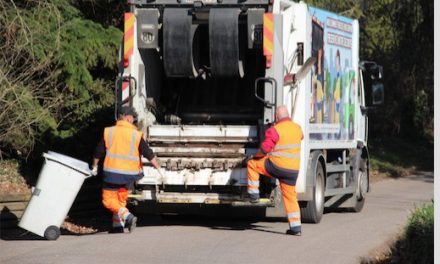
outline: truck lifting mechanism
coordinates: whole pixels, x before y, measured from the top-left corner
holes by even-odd
[[[293,120],[301,126],[304,136],[301,148],[301,165],[296,187],[301,207],[302,222],[320,222],[324,207],[346,207],[358,212],[362,209],[369,187],[369,159],[367,143],[368,110],[383,103],[382,67],[373,62],[359,60],[359,21],[300,3],[284,0],[129,0],[129,12],[124,14],[124,36],[121,44],[119,71],[115,85],[115,116],[120,105],[135,107],[138,114],[138,124],[156,155],[167,176],[161,177],[147,160],[143,160],[145,177],[137,182],[132,199],[145,209],[167,205],[184,208],[190,204],[240,206],[244,204],[247,185],[246,160],[257,152],[265,131],[274,121],[276,106],[287,105]],[[276,180],[261,180],[260,195],[270,201],[263,208],[267,215],[283,215],[281,193]]]

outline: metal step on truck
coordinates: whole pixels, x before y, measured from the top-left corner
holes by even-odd
[[[165,173],[163,179],[145,158],[143,170],[145,177],[136,183],[132,198],[140,206],[173,205],[183,208],[191,205],[208,206],[218,204],[230,206],[243,206],[247,190],[246,160],[257,152],[265,130],[274,122],[276,106],[287,105],[293,120],[301,126],[304,134],[301,149],[301,165],[296,187],[301,208],[302,221],[316,223],[320,221],[325,207],[345,207],[357,212],[362,210],[369,187],[369,157],[367,143],[368,125],[367,114],[369,109],[383,103],[382,67],[373,62],[359,60],[359,21],[300,3],[283,0],[129,0],[129,12],[125,13],[124,34],[120,51],[119,73],[115,84],[115,116],[119,105],[133,106],[138,114],[138,126],[154,151]],[[281,194],[276,180],[261,180],[260,195],[270,201],[265,205],[268,215],[283,214]]]

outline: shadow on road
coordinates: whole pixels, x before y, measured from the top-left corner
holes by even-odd
[[[137,214],[138,220],[137,227],[162,226],[196,226],[209,228],[215,230],[221,230],[238,231],[251,230],[276,234],[280,234],[284,235],[284,232],[271,231],[269,225],[264,225],[264,222],[268,223],[279,222],[285,223],[287,229],[287,223],[285,218],[265,218],[262,224],[261,217],[245,215],[230,215],[226,216],[206,215],[190,215],[168,214]],[[68,218],[63,225],[61,229],[61,236],[78,236],[104,234],[110,233],[111,227],[111,215],[100,211],[98,216]],[[46,239],[18,227],[11,229],[1,231],[1,240],[44,240]]]
[[[45,240],[45,238],[39,236],[32,233],[28,231],[17,227],[18,228],[16,228],[1,230],[0,235],[1,240],[9,241],[26,240]]]
[[[263,224],[260,217],[239,217],[235,216],[229,217],[221,217],[197,215],[179,215],[165,214],[163,215],[138,215],[138,227],[157,226],[197,226],[209,228],[215,230],[226,230],[235,231],[252,230],[285,235],[285,232],[280,232],[267,230],[272,227],[264,225],[264,222],[272,223],[277,222],[281,222],[285,223],[287,229],[287,222],[285,218],[265,218]]]
[[[422,180],[429,183],[434,183],[434,176],[433,172],[426,171],[418,171],[409,176],[405,177],[407,179],[416,181],[420,181]]]
[[[17,227],[18,223],[18,218],[15,212],[10,210],[8,207],[4,207],[0,213],[0,240],[38,240],[42,239],[42,238],[27,231],[23,229]]]

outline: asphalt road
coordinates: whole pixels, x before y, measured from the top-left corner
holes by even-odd
[[[359,263],[361,257],[373,254],[393,239],[403,227],[410,212],[417,205],[431,201],[433,197],[433,173],[428,173],[401,179],[393,179],[374,183],[362,212],[358,213],[336,212],[325,214],[320,224],[303,224],[303,233],[301,237],[288,236],[284,234],[288,224],[280,220],[249,220],[217,219],[202,217],[173,217],[164,219],[157,216],[140,216],[140,224],[132,234],[108,234],[104,232],[84,236],[63,235],[56,241],[32,240],[25,236],[19,236],[0,241],[0,263],[30,263],[34,264],[41,263],[160,263],[278,263]]]

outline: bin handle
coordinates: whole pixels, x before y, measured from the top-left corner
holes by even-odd
[[[85,175],[84,176],[85,178],[89,178],[89,177],[93,176],[90,169],[88,168],[85,170],[77,168],[74,166],[69,165],[71,164],[66,164],[61,161],[55,157],[51,155],[48,153],[43,153],[43,157],[47,159],[49,159],[61,164],[77,171],[78,171]]]

